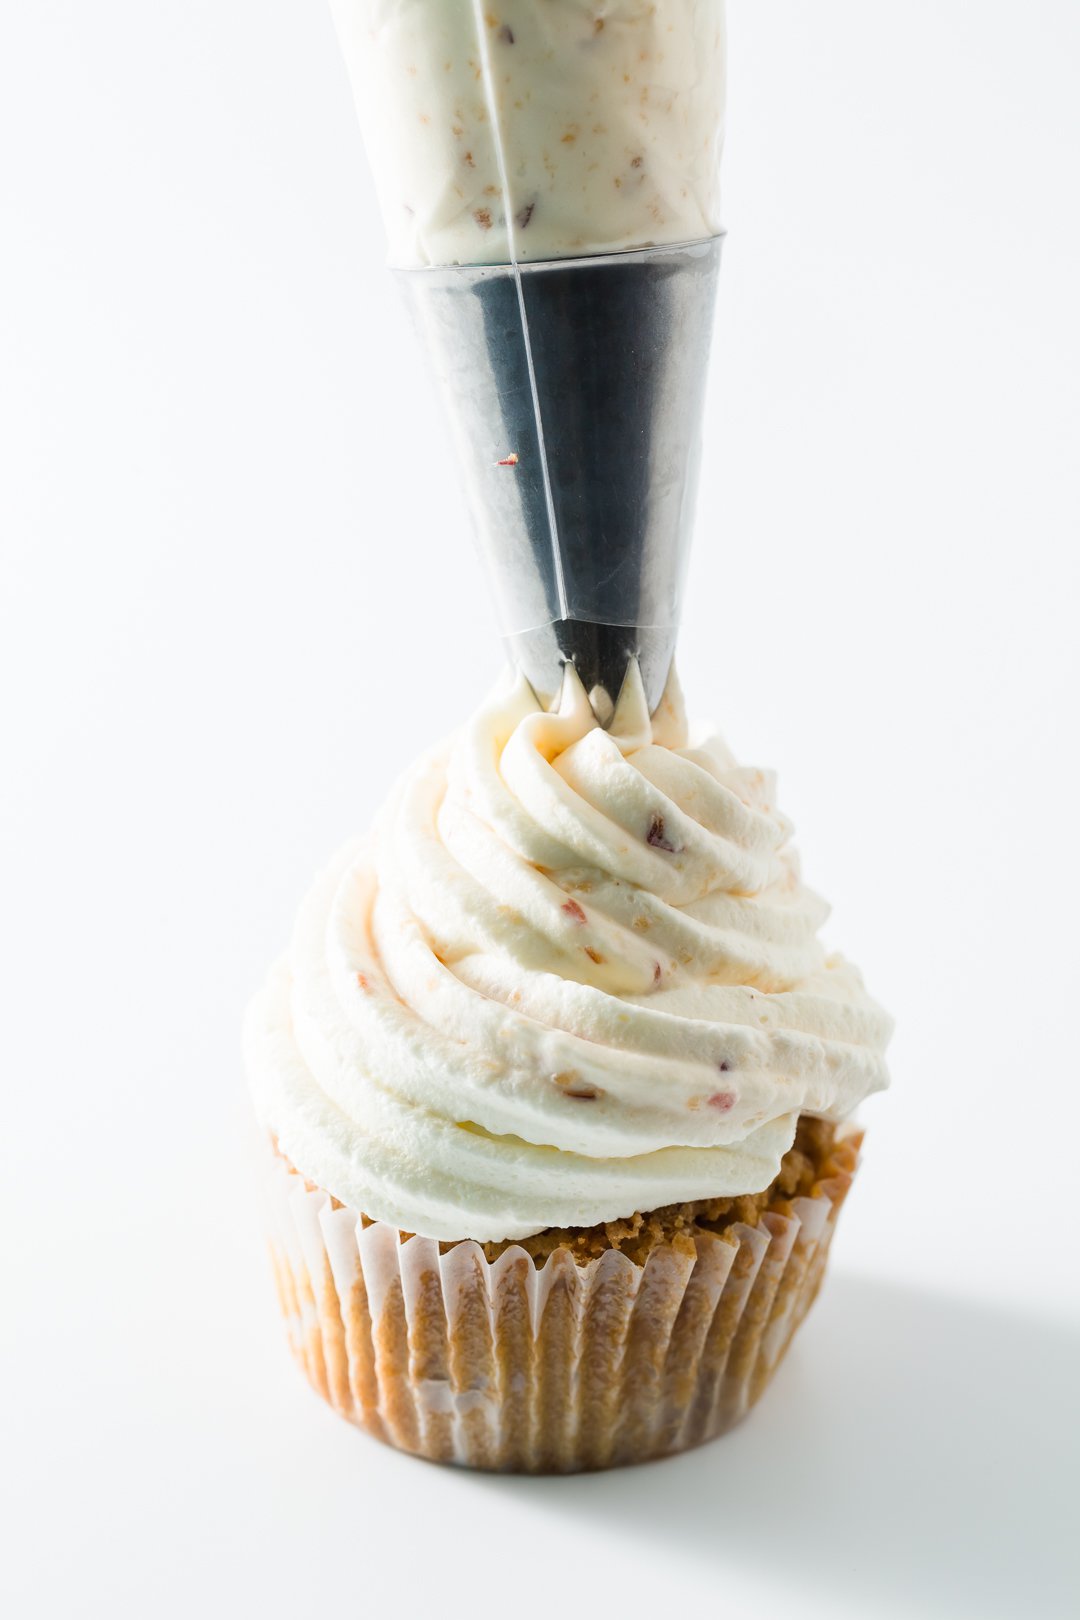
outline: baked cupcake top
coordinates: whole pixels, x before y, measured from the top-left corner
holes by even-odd
[[[370,837],[346,846],[317,881],[300,912],[291,950],[249,1009],[245,1041],[249,1076],[260,1117],[301,1172],[367,1216],[435,1238],[492,1241],[531,1235],[548,1227],[586,1226],[681,1201],[760,1191],[774,1179],[802,1111],[840,1120],[888,1080],[882,1056],[891,1022],[867,994],[857,970],[818,941],[828,906],[803,884],[771,773],[739,766],[717,736],[691,747],[675,680],[653,720],[633,668],[609,729],[601,728],[572,669],[556,713],[543,713],[522,679],[501,689],[461,733],[420,760],[398,785]]]

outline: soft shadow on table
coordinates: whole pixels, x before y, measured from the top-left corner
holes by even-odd
[[[1077,1613],[1075,1458],[1080,1336],[1068,1327],[845,1275],[833,1276],[762,1403],[736,1432],[692,1454],[651,1466],[571,1479],[477,1479],[479,1489],[517,1492],[553,1515],[586,1515],[599,1533],[647,1538],[672,1556],[703,1560],[716,1569],[761,1566],[778,1584],[865,1601],[868,1616],[881,1607],[952,1620],[1030,1615],[1049,1620]]]

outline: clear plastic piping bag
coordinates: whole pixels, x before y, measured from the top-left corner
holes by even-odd
[[[441,0],[331,0],[350,68],[395,261],[445,400],[479,544],[509,652],[545,702],[555,696],[568,658],[608,714],[631,658],[638,659],[651,708],[660,701],[673,656],[700,458],[702,410],[719,262],[718,172],[723,123],[723,0]]]

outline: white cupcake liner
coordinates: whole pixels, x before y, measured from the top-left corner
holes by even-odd
[[[838,1140],[810,1196],[773,1202],[754,1227],[738,1222],[718,1233],[682,1234],[652,1249],[643,1265],[612,1249],[584,1263],[559,1248],[540,1266],[517,1245],[490,1262],[475,1241],[446,1245],[365,1220],[314,1188],[268,1146],[265,1182],[274,1266],[292,1348],[315,1388],[343,1417],[402,1450],[436,1461],[511,1472],[570,1472],[642,1461],[688,1449],[722,1433],[742,1418],[761,1394],[818,1290],[838,1213],[857,1166],[859,1136]]]

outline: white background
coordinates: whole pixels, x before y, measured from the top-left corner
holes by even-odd
[[[732,6],[726,249],[700,518],[679,663],[690,700],[750,760],[777,766],[812,884],[835,902],[829,930],[897,1016],[893,1091],[869,1106],[866,1167],[841,1229],[831,1284],[770,1396],[741,1432],[694,1457],[602,1479],[506,1482],[437,1471],[379,1449],[321,1408],[287,1360],[254,1206],[238,1023],[315,866],[370,816],[396,771],[479,701],[500,663],[437,412],[390,280],[344,72],[321,0],[39,0],[4,7],[0,30],[0,517],[3,541],[3,1216],[6,1583],[12,1616],[475,1614],[745,1612],[848,1616],[1064,1616],[1075,1431],[1078,892],[1076,724],[1080,383],[1080,10],[1072,0],[919,0],[903,7],[740,0]]]

